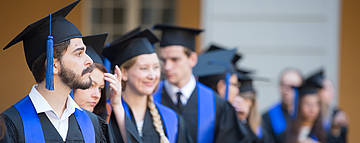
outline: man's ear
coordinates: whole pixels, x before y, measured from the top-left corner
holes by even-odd
[[[219,80],[216,85],[217,87],[217,92],[218,92],[220,96],[224,98],[225,96],[225,89],[226,91],[225,86],[225,81],[223,80]]]
[[[54,75],[57,74],[59,74],[61,66],[60,65],[60,60],[59,59],[55,59],[54,57],[53,64],[53,69]]]
[[[190,64],[192,68],[195,67],[196,63],[197,65],[198,60],[198,56],[196,52],[191,52],[190,57],[189,55],[190,63]]]

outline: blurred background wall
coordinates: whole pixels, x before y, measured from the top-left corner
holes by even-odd
[[[259,92],[261,111],[279,100],[278,83],[278,75],[281,70],[288,66],[300,68],[306,75],[320,67],[324,67],[328,77],[335,82],[338,92],[338,102],[340,107],[345,110],[350,119],[350,126],[349,143],[360,142],[356,135],[360,130],[360,115],[358,111],[360,98],[358,92],[360,77],[360,67],[358,63],[360,59],[360,49],[358,45],[360,30],[360,1],[346,0],[299,0],[295,1],[277,0],[138,0],[84,0],[69,14],[68,19],[74,23],[85,35],[105,32],[109,32],[108,43],[114,38],[140,25],[151,28],[154,23],[165,23],[193,27],[204,28],[205,32],[197,41],[197,51],[204,49],[212,42],[231,48],[237,47],[244,57],[239,66],[256,70],[256,75],[269,78],[271,82],[256,82],[256,86]],[[28,93],[35,82],[26,64],[22,44],[22,42],[5,51],[0,50],[0,89],[1,93],[0,104],[0,113],[9,107]],[[0,8],[1,26],[0,41],[0,47],[3,47],[29,24],[72,2],[71,0],[54,0],[50,2],[46,0],[29,1],[25,0],[15,0],[13,1],[1,1]]]

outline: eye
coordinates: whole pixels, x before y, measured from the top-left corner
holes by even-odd
[[[149,68],[147,67],[140,67],[140,70],[147,70]]]
[[[156,65],[155,64],[154,69],[159,69],[160,67],[160,65]]]
[[[170,59],[174,62],[177,62],[178,60],[178,58],[172,58]]]
[[[80,57],[81,55],[82,57],[83,52],[79,52],[75,54]]]

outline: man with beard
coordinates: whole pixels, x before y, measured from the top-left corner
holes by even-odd
[[[81,33],[72,23],[64,18],[80,1],[76,1],[62,9],[30,25],[26,28],[7,45],[4,50],[23,40],[23,45],[27,64],[31,71],[37,83],[33,87],[30,93],[24,98],[8,109],[2,114],[4,118],[6,129],[5,137],[0,142],[32,143],[65,142],[83,142],[87,143],[102,142],[107,142],[108,133],[106,129],[106,124],[101,124],[100,119],[95,115],[80,108],[69,95],[71,89],[85,89],[90,87],[92,82],[89,74],[93,68],[92,66],[93,62],[89,56],[85,53],[86,47],[83,42]]]

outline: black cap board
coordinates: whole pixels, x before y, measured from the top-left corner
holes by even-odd
[[[164,47],[168,46],[177,45],[183,46],[193,51],[195,51],[195,39],[196,35],[197,35],[203,31],[203,30],[200,29],[190,28],[183,27],[170,25],[158,24],[153,27],[153,29],[160,30],[162,31],[161,39],[160,43],[160,47]]]
[[[198,77],[205,76],[221,74],[224,74],[228,72],[234,73],[234,68],[231,62],[232,59],[236,52],[236,48],[231,50],[224,50],[212,51],[204,53],[200,55],[199,56],[197,65],[193,68],[193,72],[195,76],[200,76]]]
[[[5,50],[18,42],[23,41],[23,45],[25,53],[27,64],[31,71],[32,64],[41,54],[46,53],[46,47],[48,36],[50,32],[49,29],[50,17],[48,16],[37,21],[33,23],[28,26],[10,42],[3,49]],[[81,32],[69,21],[65,19],[68,14],[80,1],[75,1],[69,5],[57,11],[51,15],[51,35],[53,36],[53,44],[57,44],[70,39],[75,38],[82,37]]]
[[[322,88],[323,86],[323,82],[325,78],[324,69],[320,68],[322,69],[320,69],[312,74],[306,79],[305,78],[305,82],[308,86],[309,85],[319,88]]]
[[[108,47],[103,50],[103,55],[110,60],[113,68],[116,64],[120,66],[125,62],[130,59],[139,55],[155,53],[155,50],[153,46],[154,43],[158,42],[158,40],[156,36],[149,30],[148,29],[142,30],[139,28],[137,28],[125,34],[111,43]]]
[[[94,62],[95,63],[104,64],[101,55],[104,48],[104,44],[106,40],[108,34],[106,33],[101,34],[91,35],[83,37],[83,41],[87,48],[86,53],[87,55],[91,57]]]
[[[229,49],[215,44],[211,44],[207,50],[204,52],[215,51],[220,50],[224,50]],[[231,63],[235,65],[233,66],[236,66],[236,63],[240,60],[242,59],[242,54],[240,53],[236,53],[231,62],[233,62]]]

